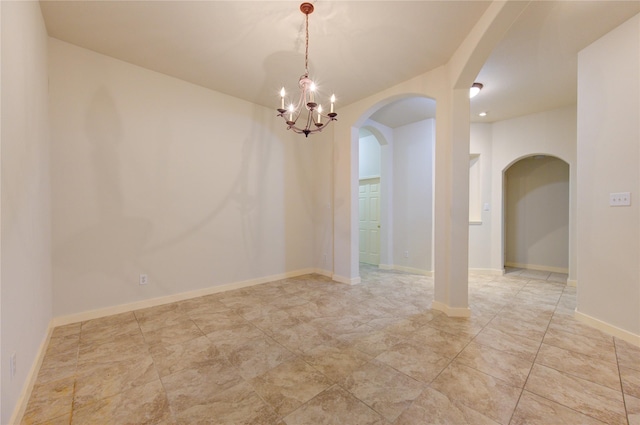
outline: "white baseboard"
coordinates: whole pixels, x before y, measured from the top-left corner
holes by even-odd
[[[634,345],[640,347],[640,335],[633,334],[633,333],[619,328],[610,324],[580,312],[576,309],[573,316],[578,320],[592,327],[621,339]]]
[[[545,271],[549,272],[558,273],[568,274],[568,268],[557,267],[541,265],[529,264],[506,262],[505,267],[521,268],[531,270]]]
[[[332,277],[333,280],[340,283],[351,285],[356,285],[361,283],[361,279],[359,276],[354,278],[349,278],[342,276],[341,276],[334,274]]]
[[[573,279],[567,279],[567,286],[572,287],[577,287],[577,280]]]
[[[378,267],[383,270],[395,270],[413,274],[428,276],[433,276],[433,271],[426,270],[415,268],[402,266],[398,265],[388,264],[379,264]]]
[[[198,297],[252,286],[303,275],[317,273],[322,274],[316,269],[304,269],[295,271],[253,279],[227,284],[215,286],[198,290],[144,300],[136,302],[113,306],[98,309],[74,314],[56,317],[52,319],[52,327],[64,325],[137,310],[185,300]]]
[[[16,424],[21,423],[22,418],[24,415],[30,396],[35,384],[47,350],[54,327],[50,321],[46,335],[40,346],[35,359],[31,367],[26,380],[11,417],[8,423],[11,424]]]
[[[444,312],[447,316],[452,317],[460,317],[462,318],[471,316],[471,311],[469,307],[464,308],[460,308],[450,307],[443,303],[434,300],[432,303],[432,309]]]

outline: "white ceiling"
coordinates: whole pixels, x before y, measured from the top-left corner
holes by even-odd
[[[274,108],[279,106],[279,89],[284,86],[293,91],[304,68],[304,16],[299,10],[300,1],[45,1],[40,2],[49,35],[85,48],[255,103]],[[327,1],[314,1],[315,12],[310,15],[309,69],[323,97],[335,92],[337,109],[446,63],[490,3],[485,1]],[[576,103],[576,52],[640,11],[640,1],[532,1],[501,43],[496,48],[476,79],[486,86],[471,103],[472,120],[489,122]],[[391,128],[434,115],[433,102],[425,99],[401,101],[378,112],[373,118]],[[482,109],[490,113],[484,120],[476,117]]]

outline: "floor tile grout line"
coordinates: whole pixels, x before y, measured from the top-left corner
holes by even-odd
[[[616,358],[616,364],[617,366],[620,385],[620,390],[622,397],[623,404],[627,421],[627,425],[630,425],[629,415],[630,416],[626,400],[622,375],[620,368],[620,362],[618,356],[618,350],[616,342],[616,338],[613,338],[614,347]]]
[[[532,372],[536,364],[536,361],[543,343],[545,337],[551,322],[550,318],[547,326],[540,342],[537,350],[531,365],[531,367],[520,392],[520,394],[516,403],[513,411],[508,422],[510,424],[520,403],[523,394]],[[560,298],[558,298],[556,305],[556,309],[558,303]],[[555,313],[555,307],[554,310]]]

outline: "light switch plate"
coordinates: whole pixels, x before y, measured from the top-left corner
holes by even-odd
[[[612,206],[630,206],[631,204],[631,193],[629,192],[618,192],[616,193],[610,193],[610,198],[609,205]]]

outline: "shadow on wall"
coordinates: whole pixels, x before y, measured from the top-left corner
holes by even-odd
[[[172,138],[173,126],[161,116],[141,116],[137,129],[146,140],[139,144],[135,134],[126,134],[116,101],[107,87],[101,87],[94,94],[87,107],[84,124],[85,139],[80,141],[78,156],[89,159],[90,164],[76,164],[86,169],[85,173],[69,171],[68,177],[90,176],[81,186],[86,192],[72,194],[77,205],[64,205],[61,213],[70,208],[78,208],[71,214],[89,220],[84,227],[76,222],[77,231],[54,248],[54,263],[63,273],[61,280],[81,278],[90,273],[106,275],[112,282],[122,282],[122,286],[140,271],[149,269],[149,262],[174,262],[174,268],[189,267],[175,254],[199,256],[196,261],[205,271],[221,269],[220,280],[231,281],[265,276],[268,272],[265,265],[279,273],[290,270],[284,253],[267,251],[266,246],[279,250],[287,243],[301,240],[298,229],[286,224],[300,222],[300,212],[312,216],[315,208],[313,191],[303,189],[312,187],[314,176],[314,152],[300,140],[291,148],[292,138],[288,138],[276,113],[278,89],[274,90],[274,111],[233,100],[250,115],[223,110],[233,122],[224,122],[230,128],[237,128],[237,135],[225,140],[220,134],[231,134],[233,130],[211,135],[206,151],[195,144],[192,150],[181,146],[189,142],[182,133]],[[179,205],[187,197],[178,200],[170,189],[180,192],[180,184],[194,178],[205,189],[207,178],[225,180],[214,190],[197,192],[197,205]],[[227,251],[232,261],[212,255],[210,251],[187,253],[194,245],[192,239],[199,239],[197,244],[215,246],[218,251],[226,246],[217,233],[233,234],[234,246]],[[266,72],[264,90],[272,89],[268,84],[278,80],[282,62],[278,54],[265,63]],[[187,172],[200,173],[174,182],[168,170],[177,160],[186,165]],[[233,164],[223,170],[203,167],[207,160],[202,155],[218,155],[217,162]],[[176,282],[153,279],[158,287],[176,293]],[[199,155],[198,167],[189,168],[190,155]],[[271,258],[282,258],[285,264],[271,264],[266,261]],[[212,130],[212,126],[193,121],[201,128]],[[173,157],[172,152],[180,152],[181,158]],[[127,283],[129,293],[137,290]],[[161,128],[145,127],[157,123]],[[211,282],[202,282],[199,286],[208,286]],[[226,225],[237,229],[220,229]],[[236,154],[241,163],[235,165]],[[184,128],[189,122],[179,122]],[[224,158],[227,153],[235,158]]]
[[[91,193],[95,198],[95,208],[98,218],[98,222],[69,238],[54,250],[54,262],[64,267],[75,276],[97,271],[118,279],[123,279],[126,275],[127,264],[141,255],[152,231],[151,221],[141,217],[126,216],[124,212],[124,203],[121,176],[121,162],[119,156],[119,147],[122,143],[123,137],[122,124],[112,97],[104,87],[95,93],[88,109],[85,122],[86,143],[91,163],[86,166],[92,170],[93,182],[86,182],[95,186]],[[91,205],[82,205],[77,208],[91,209]],[[77,164],[80,168],[86,164]]]

